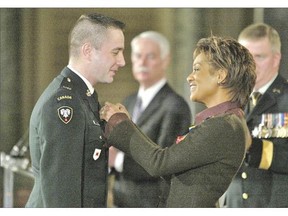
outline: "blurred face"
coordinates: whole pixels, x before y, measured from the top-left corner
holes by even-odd
[[[93,80],[94,80],[93,85],[99,82],[102,83],[109,83],[113,82],[113,79],[118,70],[125,65],[125,62],[123,54],[124,48],[124,36],[122,31],[118,29],[108,29],[106,38],[101,47],[98,51],[94,48],[92,49],[91,58],[91,68]]]
[[[167,56],[164,60],[161,57],[160,48],[157,43],[151,40],[142,38],[137,40],[136,46],[132,52],[131,57],[133,74],[135,79],[143,86],[147,88],[154,84],[165,76],[165,71],[168,65],[169,60]]]
[[[209,107],[213,106],[214,98],[215,95],[218,89],[218,85],[217,83],[218,81],[216,73],[213,76],[213,73],[211,74],[212,67],[209,64],[205,54],[201,53],[195,59],[193,63],[193,69],[192,73],[187,77],[188,84],[189,83],[191,95],[190,96],[190,100],[198,102],[203,103],[208,107]]]
[[[255,90],[257,90],[268,82],[277,74],[280,62],[281,57],[280,53],[273,53],[272,50],[271,45],[267,37],[262,39],[254,41],[244,40],[240,40],[239,42],[249,50],[253,57],[255,61],[256,65],[256,71],[257,77],[255,86]]]

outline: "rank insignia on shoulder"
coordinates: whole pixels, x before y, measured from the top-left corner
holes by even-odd
[[[67,106],[62,106],[56,110],[58,110],[58,115],[60,119],[63,123],[67,124],[71,121],[73,114],[73,109],[71,107]]]

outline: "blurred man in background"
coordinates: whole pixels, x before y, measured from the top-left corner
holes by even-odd
[[[240,43],[246,47],[253,56],[256,63],[256,69],[257,77],[255,86],[251,96],[251,100],[246,109],[246,120],[253,137],[251,147],[248,152],[242,167],[228,189],[226,196],[226,207],[288,207],[288,109],[288,82],[279,73],[279,68],[281,57],[281,43],[279,35],[275,29],[266,24],[258,23],[246,27],[240,34],[238,39]]]

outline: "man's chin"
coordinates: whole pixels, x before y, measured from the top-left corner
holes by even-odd
[[[114,79],[113,77],[109,77],[111,78],[107,79],[103,82],[102,83],[110,84],[111,83],[115,80]]]

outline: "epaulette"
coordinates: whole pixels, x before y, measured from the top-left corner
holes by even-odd
[[[60,87],[71,91],[72,89],[72,85],[73,87],[72,83],[71,78],[67,77],[64,77],[62,81],[60,86],[62,86]]]
[[[71,79],[68,77],[64,77],[61,83],[60,88],[61,89],[65,89],[71,91],[72,91],[73,87],[72,89],[73,85]],[[63,91],[59,91],[59,92],[56,99],[57,99],[58,102],[64,100],[71,100],[72,98],[72,94],[70,93],[64,93],[66,94],[61,93],[59,93]]]

